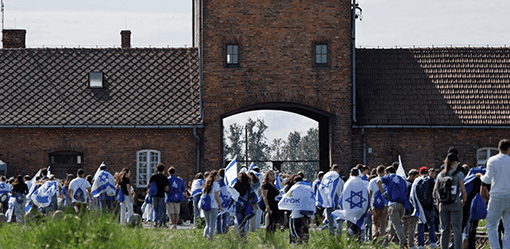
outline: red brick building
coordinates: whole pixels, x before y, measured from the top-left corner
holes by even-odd
[[[136,172],[132,177],[137,187],[143,187],[158,162],[176,166],[181,177],[189,181],[197,171],[217,169],[223,166],[222,150],[223,118],[250,110],[285,110],[306,116],[319,122],[319,134],[321,169],[326,170],[331,163],[339,164],[346,170],[358,163],[364,163],[372,167],[393,162],[400,154],[406,169],[440,165],[448,147],[458,147],[462,162],[475,165],[493,153],[498,141],[510,134],[508,67],[510,54],[506,48],[377,49],[358,49],[353,52],[351,2],[347,0],[323,1],[299,1],[195,0],[195,34],[196,48],[168,49],[130,49],[129,32],[123,32],[122,49],[25,49],[23,31],[3,30],[4,48],[0,52],[0,159],[8,164],[8,174],[34,174],[39,168],[51,165],[52,171],[60,177],[66,172],[73,173],[81,166],[91,175],[103,160],[112,172],[128,167]]]

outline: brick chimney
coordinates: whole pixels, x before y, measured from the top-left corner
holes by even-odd
[[[26,30],[20,29],[5,29],[3,30],[2,31],[2,40],[3,48],[26,48],[25,40],[26,34]]]
[[[131,46],[130,38],[131,32],[130,30],[122,30],[120,34],[121,34],[121,47],[124,48],[130,48]]]

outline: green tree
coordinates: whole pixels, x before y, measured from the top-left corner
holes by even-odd
[[[258,117],[256,121],[249,118],[246,124],[246,128],[248,141],[248,160],[253,161],[268,161],[271,153],[271,150],[269,146],[266,141],[265,132],[268,128],[263,119]],[[265,163],[257,163],[259,167],[265,168],[269,165]]]
[[[272,160],[276,160],[280,161],[285,160],[284,151],[286,143],[283,139],[279,138],[274,138],[271,145],[270,144],[271,153],[272,151],[271,158]]]
[[[238,160],[244,160],[243,145],[244,145],[243,132],[243,127],[236,123],[234,123],[229,126],[229,130],[224,130],[224,137],[226,137],[228,141],[224,141],[224,156],[225,160],[232,160],[236,155]]]

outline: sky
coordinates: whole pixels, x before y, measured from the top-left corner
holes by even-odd
[[[188,47],[192,45],[191,30],[191,15],[192,1],[178,0],[147,0],[141,1],[122,0],[3,0],[5,5],[4,28],[27,29],[26,42],[27,47],[120,47],[120,31],[125,29],[132,30],[131,43],[133,47]],[[510,1],[503,0],[357,0],[362,10],[363,19],[356,22],[356,43],[358,47],[393,47],[498,46],[510,45],[510,34],[507,27],[510,22],[510,17],[507,13],[510,8]],[[267,132],[268,141],[278,137],[286,139],[289,132],[298,131],[304,135],[309,128],[318,126],[315,121],[289,113],[277,112],[259,111],[232,116],[224,121],[225,127],[234,122],[244,124],[249,116],[253,119],[262,116],[270,128]]]

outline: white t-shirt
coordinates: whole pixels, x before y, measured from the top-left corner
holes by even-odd
[[[79,177],[72,180],[69,185],[69,189],[73,190],[72,191],[73,196],[72,197],[72,202],[75,203],[87,203],[87,199],[88,199],[86,194],[87,192],[87,188],[90,188],[91,186],[89,182],[85,179]],[[74,199],[74,196],[79,187],[82,190],[85,195],[86,202],[80,202]]]
[[[220,191],[220,188],[219,183],[215,182],[214,181],[211,192],[209,193],[211,200],[211,208],[219,208],[219,206],[216,199],[216,192]]]
[[[372,191],[372,202],[370,203],[373,203],[373,199],[375,194],[380,191],[378,187],[377,182],[380,178],[379,176],[376,177],[370,180],[368,188],[369,191]],[[385,184],[383,182],[382,185],[384,189]]]

